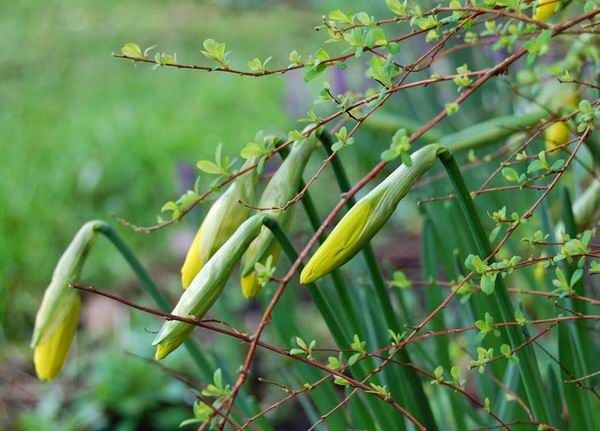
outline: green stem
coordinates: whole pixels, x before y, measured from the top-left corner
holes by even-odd
[[[423,270],[423,278],[428,282],[425,292],[428,312],[433,311],[442,301],[442,292],[436,281],[438,278],[438,265],[437,246],[435,242],[435,235],[432,222],[427,213],[423,211],[422,247],[421,263]],[[452,366],[450,359],[448,337],[435,337],[435,344],[436,356],[442,365],[446,370],[450,370]],[[450,397],[450,404],[455,423],[456,429],[465,429],[464,415],[459,400],[455,397]],[[432,328],[436,331],[441,331],[446,329],[443,314],[440,314],[432,320]]]
[[[396,373],[391,371],[386,374],[390,377],[387,379],[393,394],[397,395],[411,410],[416,412],[418,417],[429,430],[437,430],[437,426],[427,398],[424,392],[419,375],[411,368],[398,368]],[[388,328],[396,331],[400,331],[400,325],[392,306],[384,280],[371,245],[367,243],[361,251],[368,268],[380,306],[383,311],[385,321]],[[333,157],[330,162],[340,189],[343,193],[348,192],[351,188],[349,180],[342,163],[338,157]],[[321,129],[318,136],[330,156],[332,153],[332,137],[325,129]],[[397,354],[401,362],[412,363],[407,349],[401,349]],[[409,315],[401,294],[398,297],[401,310],[408,320]],[[357,202],[352,195],[346,203],[349,209]],[[396,378],[391,374],[395,374],[399,378]],[[378,333],[380,340],[382,335]]]
[[[172,308],[168,301],[162,294],[150,276],[146,271],[131,249],[129,247],[109,224],[104,224],[97,230],[101,233],[113,244],[130,266],[139,279],[144,290],[149,294],[160,309],[165,312],[170,312]],[[188,338],[185,343],[186,349],[200,370],[203,378],[211,379],[214,371],[211,362],[200,350],[192,339]]]
[[[568,380],[576,376],[586,375],[593,368],[594,364],[588,330],[585,324],[577,322],[567,322],[559,327],[559,337],[558,342],[559,358],[563,367],[562,371],[563,379]],[[588,392],[572,384],[567,384],[564,391],[569,412],[571,427],[575,429],[590,429],[595,420],[589,397]],[[565,187],[562,194],[562,217],[566,233],[573,239],[577,234],[577,228],[572,208],[572,202],[568,191]],[[585,303],[578,301],[571,301],[568,297],[564,299],[568,307],[578,313],[585,314],[586,310]],[[566,274],[567,280],[571,280],[573,273],[578,269],[576,263],[563,261],[563,267]],[[576,294],[585,296],[583,281],[579,280],[573,287]]]
[[[158,288],[156,284],[132,251],[110,224],[104,223],[98,228],[98,232],[104,235],[115,247],[127,262],[137,276],[141,283],[142,288],[149,294],[160,309],[165,312],[170,312],[172,307]],[[199,369],[203,379],[211,382],[214,371],[214,367],[212,361],[206,357],[191,337],[188,337],[184,345],[190,356]],[[253,415],[258,412],[258,407],[246,392],[242,391],[240,394],[242,408],[246,414]],[[266,429],[272,429],[268,422],[262,417],[257,424]]]
[[[344,319],[354,333],[358,334],[362,339],[364,335],[358,319],[356,311],[351,299],[345,286],[339,270],[335,270],[330,273],[336,293],[345,312],[339,317]],[[321,223],[313,200],[308,190],[306,190],[302,199],[302,203],[310,223],[314,231],[318,230]],[[290,151],[285,147],[280,153],[284,159]],[[302,190],[306,187],[302,180],[299,189]],[[323,237],[319,238],[320,244],[324,241]]]
[[[335,343],[341,348],[350,348],[349,335],[345,334],[336,317],[330,305],[322,294],[315,283],[310,283],[305,285],[312,299],[317,307],[334,339]],[[292,262],[298,261],[299,256],[286,234],[277,221],[271,217],[267,217],[264,222],[264,225],[269,228],[282,247],[288,258]],[[376,400],[369,397],[370,405],[374,411],[375,417],[380,423],[383,429],[393,429],[389,419],[387,407],[382,404],[381,400]],[[362,365],[359,367],[352,367],[352,371],[358,379],[362,379],[366,377],[366,371],[362,369]],[[298,270],[302,270],[304,264],[300,263]]]
[[[478,253],[483,257],[489,257],[492,253],[492,249],[471,197],[455,159],[450,151],[443,151],[439,156],[454,186],[461,209],[477,246]],[[520,350],[521,376],[530,406],[537,420],[543,423],[548,423],[548,416],[545,401],[545,393],[538,367],[533,346],[530,344]],[[515,313],[502,278],[497,276],[496,284],[493,294],[497,310],[492,310],[494,315],[498,311],[503,321],[513,321]],[[526,340],[520,329],[508,326],[507,331],[510,343],[513,349],[522,345]],[[494,259],[490,256],[489,263],[493,263]]]

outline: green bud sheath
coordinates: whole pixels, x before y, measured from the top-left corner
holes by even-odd
[[[314,135],[302,141],[295,142],[290,152],[266,187],[262,195],[258,206],[262,208],[281,207],[296,196],[306,164],[318,143],[318,139]],[[242,260],[242,276],[246,276],[254,270],[256,262],[261,261],[267,257],[275,239],[269,228],[263,227],[261,233],[249,247]],[[285,226],[290,215],[290,208],[284,211],[273,210],[262,212],[274,216],[281,225]]]
[[[319,279],[351,259],[382,227],[392,215],[401,199],[409,192],[415,182],[434,165],[439,153],[445,150],[443,146],[435,144],[430,144],[411,154],[412,166],[402,165],[391,174],[381,183],[353,206],[336,226],[331,233],[310,259],[301,274],[300,281],[303,285]]]
[[[200,319],[206,314],[220,295],[232,271],[233,267],[252,241],[256,238],[260,231],[266,215],[258,214],[246,220],[215,254],[208,261],[199,272],[185,291],[171,314],[183,317],[192,317]],[[157,346],[156,359],[162,359],[179,346],[193,330],[194,326],[184,322],[173,320],[164,323],[160,331],[153,342],[153,345]]]
[[[104,223],[100,221],[90,221],[81,227],[59,260],[53,273],[51,282],[45,291],[42,302],[36,316],[34,330],[31,343],[34,353],[36,371],[40,379],[49,380],[55,377],[62,367],[68,353],[75,331],[79,314],[79,293],[68,285],[79,280],[83,265],[96,236],[96,229]]]

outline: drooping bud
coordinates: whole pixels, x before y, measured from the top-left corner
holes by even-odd
[[[433,166],[439,153],[446,150],[441,145],[430,144],[411,154],[412,166],[401,165],[381,183],[354,205],[336,226],[324,242],[312,256],[303,270],[300,277],[300,283],[306,284],[319,279],[348,261],[378,232],[391,216],[402,198],[409,192],[415,182]]]
[[[189,286],[184,292],[171,314],[183,317],[193,317],[199,319],[205,315],[219,297],[232,271],[233,267],[250,244],[259,234],[266,215],[258,214],[246,220],[206,263],[194,278]],[[152,344],[157,347],[156,354],[156,359],[162,359],[179,346],[188,336],[195,327],[191,324],[175,320],[171,320],[164,323]]]
[[[82,226],[59,260],[53,273],[52,279],[44,294],[43,300],[37,313],[31,345],[34,350],[34,364],[39,380],[51,380],[59,373],[63,366],[73,340],[78,320],[80,305],[79,293],[68,285],[79,280],[83,265],[96,236],[96,229],[104,223],[100,221],[91,221]]]
[[[278,208],[283,206],[297,195],[304,169],[312,153],[317,146],[318,140],[314,135],[302,141],[295,142],[290,152],[267,185],[258,204],[258,208]],[[277,247],[275,237],[268,228],[263,226],[260,234],[252,243],[242,258],[241,276],[242,291],[246,299],[255,296],[261,288],[252,277],[246,278],[252,273],[257,262],[263,263],[269,255],[273,255],[274,262]],[[291,208],[283,210],[276,209],[263,211],[263,213],[274,216],[280,225],[285,226],[289,225],[291,217]]]
[[[213,204],[206,215],[192,242],[181,269],[182,283],[183,288],[187,288],[195,276],[211,257],[250,215],[251,209],[241,204],[240,201],[249,205],[253,203],[257,180],[257,174],[255,168],[237,178]],[[248,159],[242,168],[243,170],[254,163],[255,159]]]

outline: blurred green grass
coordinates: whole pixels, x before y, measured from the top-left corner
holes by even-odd
[[[31,1],[3,2],[0,6],[0,46],[5,54],[0,60],[0,133],[2,137],[2,167],[0,171],[0,271],[0,314],[5,338],[28,338],[34,312],[60,253],[81,223],[91,218],[110,219],[113,213],[143,224],[152,224],[161,204],[182,191],[176,168],[183,163],[191,165],[197,160],[211,155],[220,141],[232,155],[260,129],[275,130],[293,126],[283,106],[285,83],[282,78],[259,79],[171,70],[157,70],[112,58],[125,41],[135,41],[144,47],[157,44],[162,51],[177,52],[180,62],[204,62],[200,52],[203,39],[210,37],[227,42],[235,62],[243,66],[249,58],[273,55],[284,65],[291,46],[300,50],[310,44],[315,14],[285,7],[268,7],[246,10],[221,9],[202,2],[128,1],[78,2],[71,0],[41,2]],[[165,265],[166,250],[176,229],[147,236],[120,229],[145,261]],[[85,273],[106,283],[124,275],[125,267],[108,247],[99,246]]]

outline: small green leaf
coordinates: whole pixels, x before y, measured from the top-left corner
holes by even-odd
[[[495,286],[495,277],[492,276],[488,274],[483,274],[481,278],[480,287],[483,292],[488,295],[490,295],[493,293]]]
[[[121,53],[125,56],[130,58],[139,59],[143,59],[145,58],[138,44],[131,42],[127,42],[121,49]]]
[[[507,181],[512,182],[518,182],[519,178],[519,175],[515,169],[508,167],[504,167],[501,172],[503,176]]]
[[[221,169],[214,162],[207,160],[201,160],[197,162],[197,168],[202,171],[209,174],[221,174]]]

